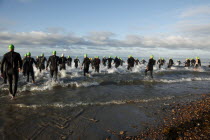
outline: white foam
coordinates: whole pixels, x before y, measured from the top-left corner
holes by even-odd
[[[145,99],[129,100],[114,100],[106,102],[77,102],[68,104],[60,103],[47,104],[41,105],[31,105],[19,104],[15,104],[16,107],[25,108],[31,108],[35,109],[43,107],[52,107],[57,108],[72,107],[70,108],[81,106],[92,106],[99,105],[103,106],[108,105],[120,105],[125,104],[140,103],[144,103],[156,101],[169,100],[173,99],[175,97],[173,96],[170,96],[166,97],[161,97],[163,98],[158,97],[149,99]]]
[[[164,83],[173,83],[184,82],[197,81],[210,81],[210,78],[203,78],[199,77],[195,77],[193,78],[184,78],[173,80],[168,80],[164,79],[156,80]]]

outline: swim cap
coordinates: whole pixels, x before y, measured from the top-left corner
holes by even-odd
[[[27,56],[31,56],[31,53],[29,52],[28,51]]]
[[[154,55],[151,55],[150,58],[154,58]]]
[[[61,54],[61,57],[64,57],[64,54]]]
[[[67,57],[70,58],[70,56]]]
[[[44,56],[44,53],[42,53],[41,56]]]
[[[25,58],[27,55],[28,54],[24,54]]]
[[[14,45],[12,44],[11,43],[8,47],[8,49],[13,50],[14,49]]]
[[[56,51],[53,51],[52,54],[55,55],[56,55]]]
[[[87,57],[87,54],[84,54],[84,57]]]
[[[78,58],[78,56],[75,57]]]

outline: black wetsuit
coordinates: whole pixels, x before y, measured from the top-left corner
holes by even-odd
[[[36,58],[36,67],[38,70],[39,66],[39,62],[40,64],[39,58],[40,57]]]
[[[143,59],[141,62],[141,64],[145,64],[147,62]]]
[[[123,66],[124,61],[121,59],[120,61],[120,65]]]
[[[77,58],[75,60],[74,58],[75,68],[79,67],[78,66],[78,63],[81,61]]]
[[[22,61],[23,65],[22,71],[23,69],[22,73],[23,71],[23,76],[26,76],[26,69],[25,62],[27,57],[24,57]]]
[[[197,61],[195,65],[196,68],[201,67],[201,63],[200,59],[195,60]]]
[[[185,62],[185,67],[190,67],[190,60],[188,58]]]
[[[107,60],[108,59],[104,58],[102,60],[103,65],[106,66]]]
[[[111,58],[109,58],[107,59],[108,63],[108,69],[109,69],[113,66],[111,64],[113,59]]]
[[[153,77],[153,67],[155,64],[155,60],[151,58],[150,58],[148,63],[147,68],[145,71],[145,76],[147,76],[147,72],[150,71],[150,75],[152,79]]]
[[[195,66],[196,61],[194,60],[196,59],[192,59],[191,62],[191,66]]]
[[[60,66],[60,70],[66,70],[66,63],[67,61],[66,57],[60,57],[59,62]]]
[[[6,64],[6,72],[9,84],[9,89],[10,95],[11,93],[14,97],[15,96],[17,91],[17,87],[19,75],[18,68],[22,69],[22,61],[21,57],[19,53],[13,52],[11,52],[13,51],[6,53],[3,57],[1,65],[1,72],[3,75],[4,70],[3,70],[5,62]],[[13,84],[14,82],[14,86],[13,88]]]
[[[127,70],[131,70],[132,71],[133,66],[134,68],[135,59],[132,57],[130,57],[130,59],[129,57],[127,61],[128,65]]]
[[[99,74],[100,64],[101,63],[100,59],[96,58],[95,57],[94,62],[95,72],[98,72]]]
[[[174,63],[172,59],[169,59],[168,68],[172,68],[171,67]]]
[[[3,76],[4,82],[2,83],[7,84],[7,80],[6,67],[6,63],[4,63],[3,68]],[[1,67],[1,63],[0,61],[0,65]]]
[[[140,64],[140,62],[137,58],[137,60],[135,60],[136,65]]]
[[[82,65],[83,66],[84,66],[83,72],[84,70],[84,76],[86,76],[86,73],[89,73],[89,66],[91,62],[90,61],[88,57],[84,58]]]
[[[67,65],[71,67],[72,63],[72,58],[70,57],[68,58],[67,59]]]
[[[120,65],[120,59],[117,58],[117,56],[114,60],[115,66],[115,68],[118,68]]]
[[[159,68],[160,70],[162,65],[163,66],[165,62],[165,60],[163,59],[159,59],[157,63],[159,64]]]
[[[40,71],[40,72],[45,69],[45,62],[47,61],[46,57],[42,56],[40,56],[38,60],[38,67]]]
[[[31,75],[32,79],[33,82],[34,80],[34,73],[33,64],[35,64],[36,66],[37,62],[33,59],[35,58],[27,57],[25,60],[24,64],[26,68],[27,80],[28,83],[29,81],[29,75]]]
[[[47,66],[46,66],[47,68],[50,64],[50,72],[51,78],[53,78],[55,74],[55,80],[57,80],[58,69],[59,63],[59,57],[55,55],[51,55],[53,56],[50,56],[47,62]]]
[[[90,59],[90,63],[93,70],[95,68],[94,65],[94,60],[96,59],[92,59],[91,61]]]
[[[181,61],[177,61],[178,65],[180,66],[181,65]]]

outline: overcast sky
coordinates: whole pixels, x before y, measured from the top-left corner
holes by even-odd
[[[147,57],[152,54],[157,57],[161,56],[172,57],[189,57],[198,56],[206,58],[210,56],[210,0],[0,0],[0,55],[3,55],[7,50],[7,46],[12,43],[15,45],[17,51],[23,54],[29,51],[34,55],[38,55],[42,52],[49,56],[53,50],[57,50],[59,54],[63,52],[67,55],[82,55],[85,53],[92,55],[114,55],[123,56],[132,55],[140,57]]]

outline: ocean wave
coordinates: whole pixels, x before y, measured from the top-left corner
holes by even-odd
[[[139,103],[144,103],[158,101],[166,100],[170,100],[176,97],[172,96],[169,96],[167,97],[157,97],[149,99],[144,99],[128,100],[115,100],[104,102],[76,102],[68,104],[62,103],[45,104],[41,105],[37,105],[33,104],[34,105],[17,104],[12,104],[15,106],[21,108],[31,108],[36,109],[44,107],[62,108],[66,107],[75,108],[73,107],[86,106],[94,106],[98,105],[102,106],[113,105],[132,104]]]

